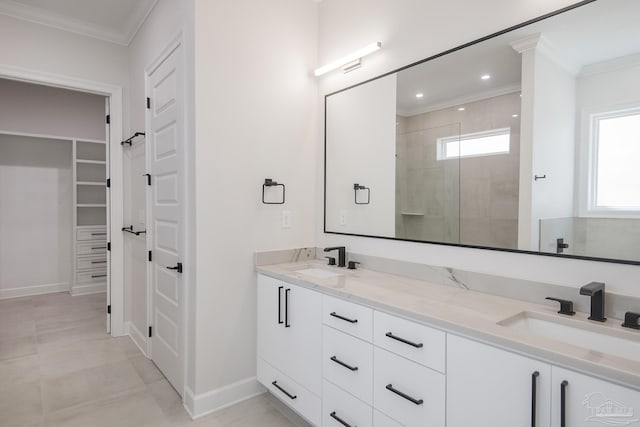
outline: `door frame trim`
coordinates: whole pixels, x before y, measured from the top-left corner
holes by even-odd
[[[111,319],[111,336],[125,336],[124,301],[124,243],[121,231],[123,220],[123,162],[120,148],[123,132],[123,90],[120,86],[32,69],[0,64],[0,78],[13,80],[78,91],[100,95],[109,98],[110,112],[111,119],[110,123],[109,152],[111,160],[109,164],[109,177],[111,181],[110,225],[111,251],[110,273]]]

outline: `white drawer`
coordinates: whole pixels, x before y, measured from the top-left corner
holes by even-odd
[[[428,368],[403,358],[380,348],[374,348],[374,407],[407,427],[421,426],[440,427],[445,427],[445,376]]]
[[[327,379],[368,404],[372,404],[373,346],[368,343],[324,325],[323,330],[323,376]]]
[[[374,409],[373,414],[373,427],[402,427],[402,425],[379,411]]]
[[[107,241],[95,241],[97,242],[85,243],[76,243],[76,255],[93,255],[106,254],[107,250]]]
[[[77,229],[76,234],[76,240],[79,241],[105,240],[107,238],[106,227],[93,227],[91,228],[87,228]]]
[[[323,323],[366,341],[371,342],[373,329],[373,310],[369,308],[340,299],[323,295]]]
[[[106,268],[107,264],[107,258],[105,254],[100,256],[96,256],[79,258],[76,259],[76,268],[79,270],[84,270],[95,269]]]
[[[445,360],[446,334],[442,331],[436,330],[426,326],[389,315],[376,311],[374,315],[374,344],[378,346],[440,372],[445,373]]]
[[[325,380],[323,383],[323,395],[322,404],[323,408],[322,419],[322,427],[341,427],[347,424],[353,427],[372,427],[372,408],[367,404],[359,400],[330,382]]]
[[[271,393],[304,418],[315,426],[321,426],[321,399],[270,365],[260,358],[258,358],[257,369],[257,378]]]
[[[76,283],[96,283],[105,282],[107,279],[107,272],[105,268],[101,270],[97,270],[84,272],[78,272],[76,275]]]

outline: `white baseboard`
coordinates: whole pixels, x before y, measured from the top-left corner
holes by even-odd
[[[185,387],[184,406],[187,411],[193,419],[196,419],[246,400],[266,392],[265,388],[259,384],[256,377],[251,377],[220,388],[196,395],[187,387]]]
[[[126,321],[124,327],[125,325],[125,335],[128,335],[140,350],[147,358],[150,355],[147,352],[147,337],[138,330],[134,324],[130,321]]]
[[[70,283],[52,283],[54,284],[35,285],[16,288],[0,289],[0,299],[4,299],[21,297],[53,293],[69,291],[70,287]]]
[[[76,285],[71,288],[70,292],[72,296],[85,295],[89,294],[107,292],[107,282],[101,283],[95,283],[83,285]]]

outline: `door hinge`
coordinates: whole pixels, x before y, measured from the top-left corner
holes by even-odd
[[[152,336],[152,326],[149,326],[148,331],[148,337],[151,338]]]
[[[151,100],[148,96],[146,99],[146,108],[149,109],[150,109],[151,105]]]
[[[106,124],[110,124],[110,115],[106,115]]]
[[[147,185],[150,186],[151,186],[151,175],[147,173],[147,174],[142,175],[147,177]]]
[[[152,251],[148,251],[148,261],[151,262],[152,260]]]
[[[111,242],[107,242],[107,251],[111,251]]]
[[[109,188],[110,188],[110,179],[107,179],[106,182],[106,187]]]
[[[111,314],[111,305],[108,305],[107,308],[107,314]]]

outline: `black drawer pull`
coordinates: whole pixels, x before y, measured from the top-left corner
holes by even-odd
[[[290,323],[289,322],[289,314],[288,316],[289,310],[289,294],[291,290],[290,288],[289,288],[285,290],[285,328],[287,328],[291,327]]]
[[[416,405],[421,405],[425,402],[421,399],[416,399],[394,388],[393,388],[392,384],[387,384],[386,389],[402,397],[407,400],[408,400]]]
[[[107,247],[105,246],[103,247],[92,247],[91,250],[106,249]]]
[[[272,384],[275,387],[283,393],[292,400],[296,399],[297,397],[296,395],[292,395],[285,390],[280,386],[277,383],[277,381],[273,381]]]
[[[102,236],[108,234],[105,232],[101,232],[103,233],[91,233],[92,236]]]
[[[353,324],[357,323],[359,321],[356,319],[350,319],[337,314],[336,312],[334,312],[330,313],[330,317],[331,316],[339,319]]]
[[[278,324],[283,324],[284,322],[282,321],[281,314],[281,292],[283,288],[283,286],[279,286],[278,289]]]
[[[561,419],[560,426],[562,427],[566,427],[566,389],[568,385],[568,381],[564,380],[561,384],[561,413],[560,415]]]
[[[533,372],[531,377],[532,385],[532,392],[531,415],[531,427],[536,427],[537,400],[537,379],[539,376],[539,371]]]
[[[423,347],[423,343],[415,343],[399,337],[395,336],[390,332],[389,332],[385,334],[385,336],[398,341],[416,348],[421,348]]]
[[[102,274],[100,275],[92,275],[91,278],[95,278],[106,277],[108,276],[106,274]]]
[[[356,366],[351,366],[339,360],[336,356],[333,356],[329,359],[336,363],[354,372],[358,370],[358,367]]]
[[[336,413],[335,411],[331,413],[330,416],[337,421],[337,422],[346,427],[358,427],[356,426],[352,426],[346,422],[336,415]]]
[[[107,261],[93,261],[90,263],[94,264],[98,264],[107,263]]]

